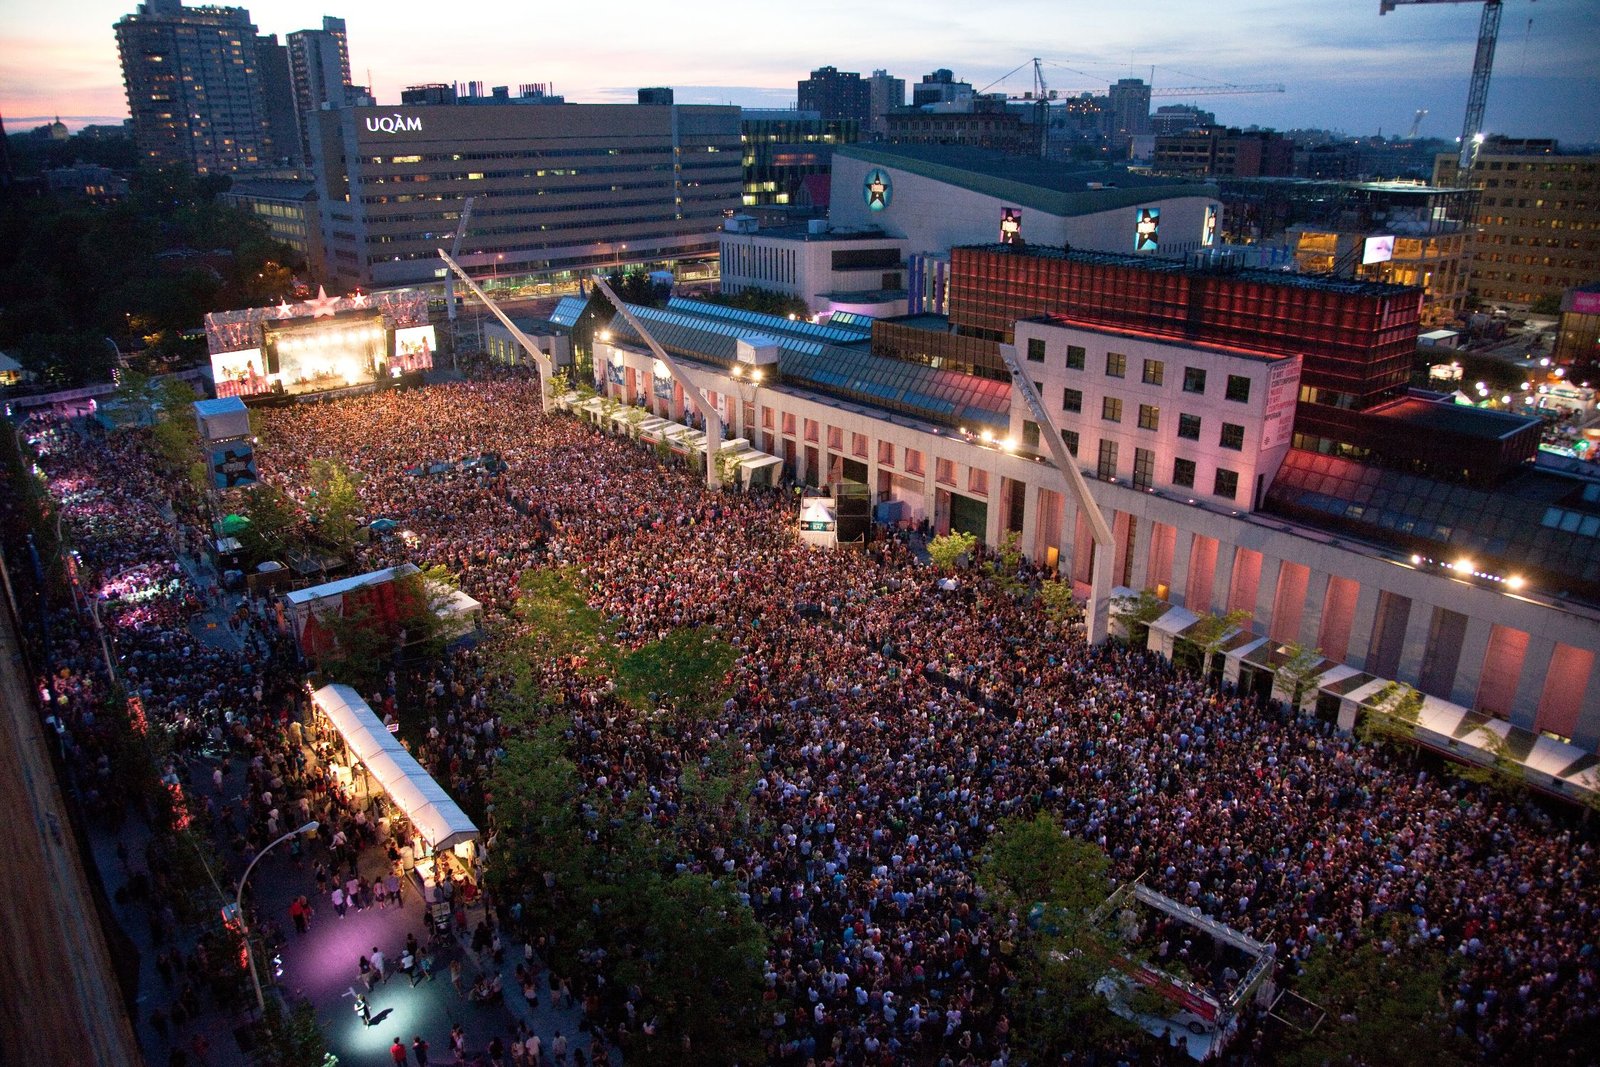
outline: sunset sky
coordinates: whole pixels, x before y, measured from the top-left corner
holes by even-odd
[[[1058,0],[877,0],[817,0],[795,5],[722,2],[500,3],[464,0],[452,3],[273,0],[249,5],[259,31],[284,37],[292,30],[319,27],[324,13],[347,19],[355,82],[372,82],[380,104],[397,103],[401,87],[421,82],[482,80],[490,85],[547,82],[573,102],[631,101],[637,86],[672,85],[679,101],[793,107],[796,81],[823,64],[867,74],[880,67],[912,83],[939,66],[982,88],[1038,54],[1052,89],[1099,89],[1117,77],[1152,77],[1157,87],[1282,81],[1284,94],[1204,97],[1195,101],[1233,125],[1320,126],[1356,134],[1406,132],[1418,108],[1428,108],[1422,134],[1454,138],[1460,131],[1481,6],[1475,3],[1404,6],[1380,19],[1377,0],[1127,0],[1117,3]],[[0,11],[0,114],[14,133],[59,115],[71,125],[121,121],[127,113],[112,25],[136,6],[126,0],[60,0],[47,4],[9,0]],[[1488,130],[1516,136],[1555,136],[1568,143],[1600,142],[1600,3],[1594,0],[1507,0],[1487,115]],[[1032,85],[1026,66],[997,87],[1019,92]]]

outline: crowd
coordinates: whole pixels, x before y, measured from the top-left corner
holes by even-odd
[[[1551,822],[1535,806],[1421,771],[1315,721],[1216,691],[1149,654],[1112,645],[1094,650],[1032,602],[970,572],[951,591],[896,538],[861,554],[813,552],[794,538],[792,496],[711,494],[646,448],[540,412],[534,384],[488,379],[270,411],[259,456],[264,477],[303,497],[310,463],[332,457],[357,474],[366,519],[390,518],[415,537],[377,539],[359,549],[358,571],[405,561],[448,567],[486,608],[491,632],[515,630],[516,580],[530,568],[569,564],[622,643],[643,644],[684,626],[711,626],[739,651],[721,710],[679,731],[658,731],[605,682],[563,661],[539,665],[547,691],[558,695],[589,807],[644,796],[643,816],[688,869],[732,883],[769,932],[764,1039],[773,1064],[992,1063],[1007,1059],[1009,959],[1026,917],[997,913],[976,887],[975,864],[998,821],[1046,809],[1110,855],[1114,870],[1276,946],[1288,968],[1394,914],[1462,962],[1460,984],[1446,992],[1457,1029],[1491,1061],[1545,1055],[1600,1012],[1600,877],[1593,842]],[[198,649],[178,622],[196,599],[183,583],[117,618],[118,651],[155,717],[185,724],[184,743],[231,742],[274,797],[225,813],[251,849],[297,775],[288,726],[299,708],[288,649],[263,621],[244,623],[265,654],[225,658]],[[159,484],[128,478],[137,445],[54,430],[42,461],[100,577],[140,564],[167,575],[176,544]],[[429,725],[417,756],[471,811],[493,810],[488,778],[511,730],[494,711],[505,680],[480,650],[461,647],[375,696],[411,701]],[[62,637],[51,695],[67,743],[94,767],[95,644],[83,634]],[[750,772],[750,835],[713,820],[679,821],[684,773],[729,752]],[[651,1027],[651,1005],[591,974],[575,977],[595,1030],[627,1045]],[[493,451],[505,468],[407,472]]]

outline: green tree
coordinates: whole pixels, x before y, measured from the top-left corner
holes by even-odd
[[[361,505],[357,489],[359,478],[340,462],[332,459],[320,459],[312,462],[308,475],[310,490],[305,506],[317,528],[318,536],[326,543],[340,552],[348,552],[354,545]]]
[[[1406,744],[1414,752],[1415,731],[1423,704],[1422,694],[1409,685],[1391,682],[1378,692],[1362,709],[1356,732],[1361,740],[1372,743]]]
[[[1115,971],[1114,959],[1120,949],[1111,934],[1093,922],[1093,911],[1110,896],[1109,858],[1095,845],[1066,835],[1054,815],[1042,812],[1030,819],[1015,817],[1001,823],[980,860],[978,882],[1002,910],[1029,920],[1025,931],[1010,949],[1015,974],[1008,1005],[1014,1020],[1013,1043],[1026,1062],[1055,1063],[1066,1052],[1096,1047],[1113,1035],[1126,1035],[1134,1029],[1112,1013],[1094,989],[1098,980]]]
[[[1081,617],[1083,608],[1074,595],[1071,581],[1064,579],[1044,581],[1039,587],[1038,594],[1046,615],[1057,623],[1070,622]]]
[[[1221,615],[1209,613],[1200,617],[1185,633],[1185,638],[1198,646],[1202,652],[1201,673],[1207,673],[1211,668],[1213,658],[1232,634],[1241,629],[1250,618],[1250,613],[1242,610],[1234,610]]]
[[[317,1019],[314,1006],[308,1002],[299,1003],[286,1013],[276,997],[269,997],[261,1031],[263,1036],[262,1062],[270,1067],[329,1067],[330,1059],[335,1065],[337,1061],[327,1050],[326,1041]]]
[[[627,304],[655,307],[665,307],[672,285],[654,280],[648,272],[635,270],[626,273],[612,272],[607,278],[607,282],[620,299]]]
[[[1147,641],[1149,626],[1169,610],[1169,605],[1150,589],[1145,589],[1134,595],[1126,595],[1113,598],[1110,605],[1111,614],[1122,623],[1127,631],[1129,641],[1136,647],[1144,647]]]
[[[1307,648],[1297,642],[1290,642],[1284,649],[1287,659],[1274,670],[1276,687],[1289,695],[1292,707],[1299,708],[1307,690],[1325,670],[1323,666],[1327,661],[1320,648]]]
[[[804,300],[794,296],[760,288],[746,288],[736,294],[705,294],[697,297],[708,302],[734,307],[758,313],[809,320],[811,316],[810,309]]]
[[[275,558],[286,549],[302,544],[301,527],[302,517],[298,507],[290,496],[274,483],[261,482],[244,490],[239,512],[251,521],[240,537],[241,543],[252,564]]]
[[[636,1041],[636,1051],[642,1062],[685,1065],[753,1063],[762,1057],[760,1033],[766,935],[748,906],[737,901],[729,887],[699,873],[663,877],[652,872],[635,874],[609,896],[608,916],[621,925],[620,935],[635,940],[638,950],[618,961],[616,980],[643,991],[645,1013],[658,1021],[657,1035]]]
[[[1447,1067],[1470,1062],[1467,1048],[1455,1037],[1440,995],[1454,973],[1451,959],[1438,943],[1413,944],[1412,933],[1402,918],[1393,915],[1352,950],[1323,949],[1312,954],[1295,990],[1327,1012],[1327,1018],[1313,1031],[1292,1035],[1280,1058],[1287,1067],[1384,1067],[1389,1064],[1410,1063]]]
[[[714,710],[727,696],[724,678],[738,657],[738,651],[708,628],[677,629],[662,640],[650,643],[622,657],[616,671],[619,695],[635,706],[647,709],[654,703],[666,703],[687,711],[708,712]]]
[[[555,895],[538,895],[534,905],[549,922],[575,922],[589,898],[588,845],[577,806],[582,784],[577,768],[567,752],[559,723],[551,722],[506,742],[506,756],[494,765],[490,791],[494,799],[493,823],[498,830],[495,849],[490,850],[485,877],[500,899],[512,899],[527,885],[542,885],[545,872],[554,875]]]
[[[953,571],[963,556],[970,556],[977,543],[977,538],[970,533],[963,531],[953,531],[947,534],[937,536],[929,541],[927,548],[930,558],[936,568],[943,571]]]

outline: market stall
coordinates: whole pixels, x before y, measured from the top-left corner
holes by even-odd
[[[342,684],[328,684],[310,694],[317,719],[313,732],[331,779],[357,796],[379,791],[389,811],[391,833],[401,857],[400,873],[414,876],[429,905],[448,903],[458,891],[475,897],[478,829],[440,784],[434,780],[354,689]]]

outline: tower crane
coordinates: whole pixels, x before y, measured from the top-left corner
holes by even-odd
[[[1042,70],[1041,58],[1035,57],[1031,60],[1034,68],[1034,90],[1036,115],[1035,120],[1039,133],[1040,159],[1049,159],[1049,92]]]
[[[1503,8],[1503,0],[1482,0],[1483,6],[1480,22],[1476,50],[1458,156],[1458,171],[1464,176],[1469,168],[1481,136],[1494,55]],[[1477,0],[1380,0],[1380,17],[1401,5],[1474,2]]]
[[[1408,134],[1408,139],[1413,139],[1417,137],[1420,129],[1421,122],[1429,113],[1429,109],[1423,108],[1415,110],[1414,119]]]
[[[447,271],[445,277],[445,294],[448,320],[452,345],[452,352],[456,351],[457,335],[457,305],[454,275]],[[469,195],[464,201],[450,250],[451,259],[460,255],[460,247],[470,219],[475,198]]]

